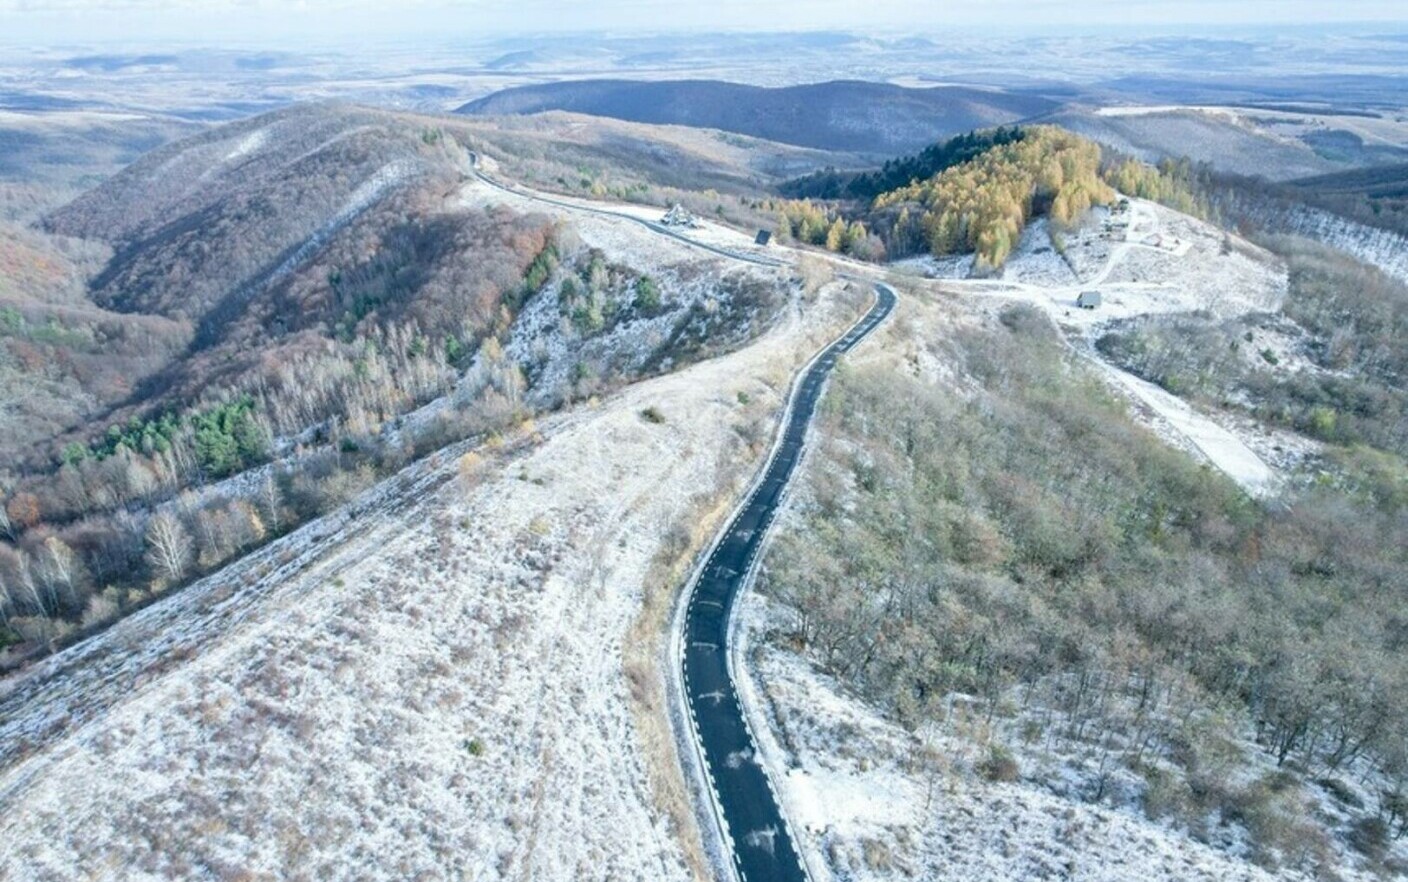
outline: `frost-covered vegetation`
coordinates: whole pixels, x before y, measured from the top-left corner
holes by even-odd
[[[1143,318],[1115,325],[1097,344],[1103,353],[1127,369],[1173,392],[1210,405],[1241,411],[1261,421],[1291,429],[1339,447],[1343,456],[1364,445],[1397,458],[1408,455],[1407,401],[1408,353],[1402,342],[1408,333],[1408,286],[1346,256],[1305,240],[1282,238],[1271,241],[1288,262],[1290,287],[1282,315],[1259,315],[1221,322],[1205,315]],[[1254,341],[1272,337],[1286,341],[1284,354]],[[1401,494],[1390,482],[1379,491]]]
[[[466,171],[455,128],[427,127],[423,119],[355,109],[300,108],[220,129],[159,152],[48,219],[50,229],[103,239],[78,243],[59,232],[27,231],[14,250],[23,298],[8,306],[0,293],[0,380],[8,413],[50,413],[0,437],[0,534],[0,640],[23,644],[20,657],[60,644],[132,610],[349,500],[379,478],[454,440],[503,432],[543,410],[739,344],[765,327],[781,301],[770,279],[654,277],[584,245],[573,230],[535,212],[454,203]],[[35,382],[61,393],[51,405],[21,393]]]
[[[670,735],[660,663],[675,590],[693,552],[705,543],[767,449],[791,372],[856,315],[857,305],[835,283],[789,321],[770,324],[763,341],[506,431],[496,443],[462,442],[421,459],[353,500],[65,652],[11,675],[0,693],[0,878],[82,879],[116,865],[125,879],[292,878],[311,872],[329,880],[688,880],[707,876]],[[683,249],[632,225],[626,233],[657,257],[690,259]],[[611,262],[624,259],[587,219],[582,232]],[[590,265],[590,245],[580,263],[564,248],[554,279]],[[662,307],[676,308],[677,289],[661,284]],[[532,303],[559,309],[550,284]]]
[[[786,636],[820,666],[908,727],[941,721],[958,700],[971,704],[978,721],[1021,716],[1020,739],[1091,759],[1075,795],[1096,802],[1131,798],[1152,818],[1163,818],[1206,841],[1233,847],[1222,830],[1243,829],[1259,861],[1332,871],[1345,853],[1370,866],[1393,859],[1392,841],[1408,832],[1408,745],[1402,725],[1408,669],[1401,651],[1405,534],[1401,494],[1367,499],[1333,485],[1305,487],[1268,509],[1248,499],[1233,484],[1137,427],[1103,384],[1069,355],[1041,314],[1016,306],[994,327],[964,327],[918,344],[960,377],[939,383],[883,364],[841,372],[828,395],[806,505],[767,559],[765,590],[792,610]],[[1029,773],[997,744],[984,768],[997,780]],[[1311,808],[1327,788],[1355,804],[1332,820]]]

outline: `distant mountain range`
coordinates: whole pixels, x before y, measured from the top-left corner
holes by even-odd
[[[458,113],[484,115],[524,115],[556,109],[644,123],[681,125],[718,129],[804,147],[887,155],[917,150],[934,142],[978,128],[1010,123],[1057,109],[1056,102],[1037,96],[981,88],[954,86],[907,88],[885,83],[839,81],[775,88],[708,80],[636,81],[603,79],[554,83],[508,89],[464,105]]]

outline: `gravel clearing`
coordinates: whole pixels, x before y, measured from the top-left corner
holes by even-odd
[[[1288,288],[1285,266],[1269,252],[1205,223],[1145,200],[1131,200],[1132,228],[1138,229],[1137,241],[1115,241],[1097,232],[1107,213],[1095,210],[1086,224],[1066,235],[1064,260],[1046,245],[1052,240],[1043,222],[1030,226],[999,280],[947,282],[947,287],[964,295],[977,310],[991,312],[1017,300],[1041,308],[1074,339],[1077,352],[1095,364],[1114,388],[1137,404],[1135,413],[1171,444],[1207,460],[1256,497],[1271,496],[1281,485],[1281,475],[1256,449],[1304,446],[1287,437],[1272,442],[1243,423],[1212,418],[1173,395],[1104,361],[1090,344],[1112,321],[1146,315],[1202,311],[1223,318],[1279,309]],[[1103,301],[1097,310],[1077,307],[1077,297],[1087,290],[1099,291]],[[1142,245],[1144,235],[1161,237],[1164,247]]]

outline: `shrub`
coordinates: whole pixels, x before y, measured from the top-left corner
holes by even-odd
[[[640,413],[641,417],[648,422],[654,424],[662,424],[666,421],[664,416],[658,408],[654,406],[650,406],[643,409]]]
[[[1148,767],[1142,772],[1146,782],[1143,805],[1146,816],[1152,820],[1167,818],[1183,819],[1191,816],[1192,795],[1183,776],[1154,767]]]
[[[1374,861],[1381,860],[1387,852],[1390,841],[1390,830],[1386,821],[1376,816],[1366,816],[1358,819],[1352,824],[1348,837],[1349,843],[1362,854]]]
[[[461,482],[465,489],[469,489],[477,485],[484,462],[483,457],[472,449],[460,457],[457,463],[457,473]]]
[[[1281,864],[1299,866],[1319,862],[1330,847],[1323,831],[1313,821],[1308,804],[1301,794],[1299,784],[1286,772],[1275,772],[1262,777],[1236,795],[1228,812],[1231,818],[1245,825],[1256,847],[1255,856],[1259,862],[1269,866]]]
[[[1322,777],[1316,782],[1332,797],[1337,801],[1352,808],[1363,808],[1363,800],[1346,784],[1338,778]]]
[[[661,305],[661,297],[658,286],[650,276],[643,276],[637,281],[634,304],[637,310],[647,314],[651,314],[657,311]]]
[[[1042,339],[1053,339],[1056,330],[1049,318],[1041,309],[1028,304],[1016,304],[1003,309],[999,315],[999,322],[1018,336]]]
[[[865,837],[862,842],[862,854],[866,867],[872,870],[885,871],[892,869],[894,862],[894,856],[888,843],[880,839],[869,837]]]
[[[1006,746],[994,741],[989,747],[987,755],[978,767],[978,771],[986,780],[994,782],[1014,782],[1020,777],[1020,768],[1014,756]]]

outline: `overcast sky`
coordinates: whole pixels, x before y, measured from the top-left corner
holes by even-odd
[[[316,37],[330,40],[431,35],[447,38],[557,30],[668,31],[689,30],[779,30],[825,28],[936,30],[979,27],[1006,29],[1052,27],[1085,29],[1115,26],[1169,27],[1201,24],[1286,26],[1323,23],[1408,22],[1408,2],[1401,0],[999,0],[952,2],[929,0],[712,0],[702,3],[656,0],[374,0],[0,0],[0,40],[46,45],[107,39],[126,41],[238,42],[276,44]]]

